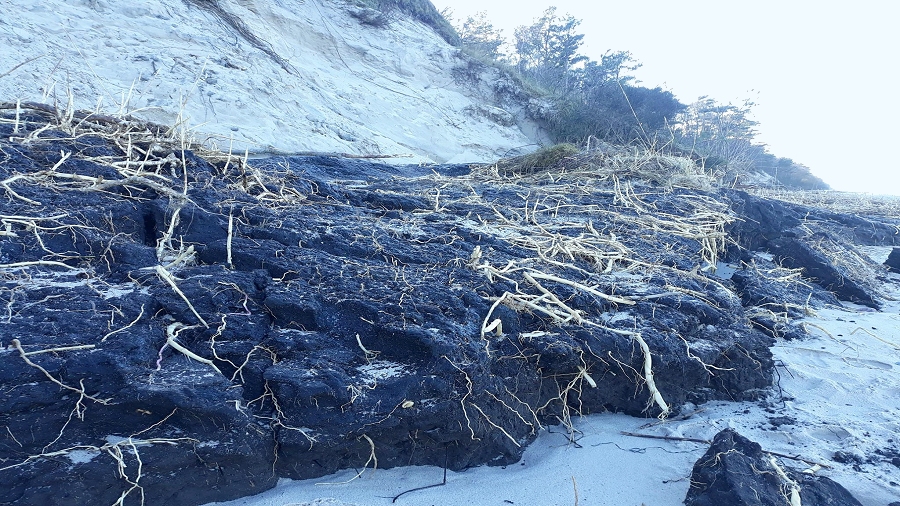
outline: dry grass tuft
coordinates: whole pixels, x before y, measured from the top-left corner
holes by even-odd
[[[571,144],[559,144],[539,150],[532,154],[501,160],[492,166],[499,176],[508,177],[561,180],[593,180],[595,184],[602,185],[616,178],[648,183],[659,187],[672,188],[677,187],[704,190],[709,190],[717,185],[716,178],[698,166],[689,158],[670,155],[650,148],[602,145],[599,149],[582,150]]]

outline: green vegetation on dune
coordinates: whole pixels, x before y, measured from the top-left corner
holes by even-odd
[[[765,145],[755,142],[757,122],[751,119],[753,103],[749,100],[740,105],[720,104],[708,97],[702,97],[677,114],[670,126],[672,137],[682,149],[690,149],[691,153],[700,155],[705,168],[717,174],[723,182],[732,185],[760,185],[748,175],[754,173],[766,174],[780,185],[789,189],[824,190],[830,188],[823,181],[811,173],[809,168],[788,158],[780,157],[768,152]]]
[[[482,12],[454,23],[463,49],[474,62],[495,67],[519,84],[525,94],[549,104],[536,119],[542,122],[555,142],[588,145],[592,138],[614,144],[638,144],[651,150],[693,158],[704,173],[712,175],[725,185],[763,185],[767,179],[753,174],[767,174],[770,180],[787,188],[810,189],[828,189],[827,185],[801,164],[769,153],[764,145],[756,142],[756,122],[751,119],[752,103],[748,101],[740,105],[720,104],[706,96],[690,105],[680,103],[671,91],[643,86],[631,73],[641,66],[628,51],[608,51],[595,61],[579,53],[584,35],[577,33],[580,21],[570,14],[559,15],[555,7],[549,7],[532,25],[518,27],[510,43]],[[477,75],[477,65],[471,66],[465,74]],[[441,13],[452,20],[452,14],[448,8]]]
[[[553,142],[589,146],[592,140],[621,145],[638,145],[657,152],[693,159],[702,172],[715,177],[721,184],[731,186],[782,186],[789,189],[829,189],[827,185],[803,165],[768,152],[765,145],[756,141],[756,122],[751,119],[753,102],[748,101],[739,105],[719,103],[705,96],[691,104],[681,103],[670,90],[643,86],[632,73],[641,66],[628,51],[607,51],[597,61],[579,53],[584,35],[577,32],[581,22],[570,14],[560,15],[555,7],[550,7],[530,25],[517,27],[511,42],[481,13],[454,22],[451,9],[437,10],[429,0],[350,0],[357,5],[368,8],[375,15],[359,19],[370,25],[386,26],[401,12],[431,27],[447,42],[462,49],[469,63],[453,71],[456,79],[479,81],[488,66],[500,70],[504,84],[494,86],[498,94],[511,95],[523,103],[530,102],[529,113],[547,130]]]

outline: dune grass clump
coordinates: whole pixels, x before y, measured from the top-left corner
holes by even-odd
[[[499,160],[495,165],[497,175],[502,177],[548,179],[555,181],[568,180],[589,180],[600,187],[616,185],[618,180],[641,182],[667,189],[677,187],[701,190],[709,190],[718,185],[718,180],[689,158],[670,154],[651,148],[628,146],[615,146],[603,143],[599,147],[583,150],[572,144],[564,143],[543,148],[531,154]]]
[[[568,143],[563,143],[545,147],[529,154],[501,160],[497,163],[498,171],[505,176],[521,176],[554,169],[561,169],[572,168],[576,166],[576,156],[582,151],[575,145]]]

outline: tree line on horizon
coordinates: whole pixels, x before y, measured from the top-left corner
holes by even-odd
[[[642,65],[627,51],[608,51],[595,61],[580,53],[584,35],[577,32],[581,21],[570,14],[559,15],[555,6],[548,7],[532,24],[516,27],[512,41],[507,41],[500,30],[495,28],[484,12],[455,22],[450,8],[440,11],[428,0],[350,0],[356,4],[378,10],[380,15],[360,21],[377,26],[387,26],[398,12],[402,12],[433,28],[445,41],[462,49],[473,60],[495,67],[519,80],[530,95],[551,103],[550,112],[542,118],[554,141],[583,145],[591,138],[618,144],[637,143],[691,157],[726,184],[740,184],[748,173],[763,172],[787,188],[810,189],[829,189],[828,185],[810,172],[809,168],[790,159],[769,153],[764,144],[756,142],[757,124],[751,117],[753,102],[721,104],[709,97],[702,97],[690,104],[681,103],[668,89],[644,87],[631,73]]]
[[[764,144],[756,142],[757,124],[751,117],[753,102],[748,100],[741,104],[722,104],[709,97],[703,97],[690,104],[681,103],[670,90],[642,86],[632,73],[642,65],[627,51],[608,51],[595,61],[580,53],[584,35],[577,32],[581,21],[570,14],[561,15],[551,5],[530,25],[515,28],[513,40],[509,42],[482,12],[455,23],[449,7],[439,13],[454,26],[461,47],[472,58],[518,76],[532,93],[551,102],[553,112],[543,119],[555,142],[568,142],[583,145],[587,139],[594,138],[617,144],[639,143],[657,149],[665,149],[695,158],[726,184],[741,184],[746,175],[755,172],[765,172],[786,188],[813,189],[829,189],[828,185],[810,172],[809,168],[790,159],[769,154]]]

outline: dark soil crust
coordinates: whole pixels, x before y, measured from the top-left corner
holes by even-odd
[[[714,399],[756,399],[772,384],[772,337],[800,329],[766,321],[756,307],[796,317],[800,307],[839,303],[833,297],[878,306],[862,271],[832,265],[817,245],[826,240],[843,248],[860,238],[861,218],[825,216],[813,224],[817,212],[734,192],[710,193],[633,184],[640,194],[638,206],[600,181],[590,185],[550,178],[517,181],[465,166],[401,167],[325,157],[245,159],[176,148],[142,125],[91,120],[90,116],[35,133],[42,125],[63,121],[44,110],[27,110],[14,125],[9,112],[0,125],[0,218],[0,459],[0,504],[30,505],[111,503],[189,505],[236,498],[272,488],[280,477],[310,478],[365,465],[374,450],[380,467],[447,463],[451,469],[515,462],[543,424],[568,423],[570,414],[612,411],[655,417],[665,408]],[[691,236],[702,212],[718,217],[722,246],[713,249],[740,268],[733,280],[713,276],[708,238]],[[766,249],[785,266],[804,270],[785,282],[751,252]],[[864,220],[869,243],[890,244],[889,226]],[[528,282],[523,273],[543,274],[567,281]],[[642,340],[650,352],[652,376],[648,378]],[[612,252],[607,262],[596,259],[603,247]],[[159,267],[174,275],[175,291]],[[652,384],[666,404],[653,400]],[[545,311],[522,305],[525,298]]]
[[[759,444],[751,441],[731,429],[725,429],[716,435],[710,448],[696,463],[690,478],[691,484],[684,502],[686,506],[773,506],[793,503],[792,498],[799,498],[799,504],[814,506],[827,505],[862,506],[844,487],[829,478],[794,470],[763,451]]]

